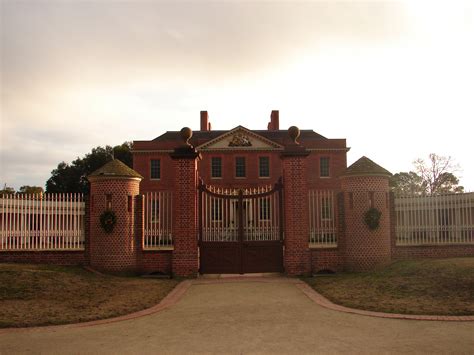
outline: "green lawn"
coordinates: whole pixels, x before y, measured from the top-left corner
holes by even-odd
[[[457,258],[430,260],[404,261],[395,262],[382,270],[368,273],[344,273],[320,276],[305,279],[313,288],[333,302],[352,308],[393,313],[436,315],[474,315],[474,257],[468,258]]]
[[[113,317],[130,313],[156,305],[163,298],[175,287],[178,281],[166,279],[145,279],[137,277],[123,277],[95,274],[77,267],[63,267],[39,265],[11,264],[0,264],[0,327],[22,327],[82,322]]]

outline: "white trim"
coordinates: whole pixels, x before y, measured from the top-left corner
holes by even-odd
[[[147,252],[148,251],[166,251],[170,250],[170,251],[174,250],[174,246],[170,246],[152,247],[148,247],[144,246],[143,249],[143,251]]]
[[[132,148],[131,152],[134,153],[171,153],[175,151],[173,149],[163,150],[158,149],[156,150],[133,150]]]
[[[243,131],[247,134],[268,144],[274,148],[272,149],[278,148],[282,149],[285,147],[281,145],[254,132],[240,125],[224,133],[219,136],[204,143],[196,147],[197,150],[207,149],[211,150],[213,148],[205,148],[229,136],[234,134],[239,131]],[[230,147],[229,151],[230,150],[268,150],[273,148],[263,148],[241,147]],[[220,150],[225,150],[222,148],[217,148]]]
[[[352,148],[348,147],[345,147],[347,148],[306,148],[306,150],[311,151],[346,151],[346,152],[350,150]]]
[[[100,175],[88,176],[87,179],[88,181],[105,180],[103,179],[112,180],[135,180],[140,181],[143,179],[138,177],[120,176],[119,176],[111,174],[109,175]]]
[[[311,243],[309,243],[309,248],[312,249],[336,249],[338,248],[337,244],[329,244],[323,245]]]

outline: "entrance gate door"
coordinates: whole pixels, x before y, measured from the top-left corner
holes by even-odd
[[[281,180],[274,186],[251,189],[225,189],[204,185],[201,180],[199,187],[199,234],[200,256],[200,273],[240,273],[283,272],[283,242],[282,213],[282,185]]]

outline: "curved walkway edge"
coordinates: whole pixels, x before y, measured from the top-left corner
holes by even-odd
[[[420,315],[400,314],[379,312],[355,309],[335,304],[320,294],[307,284],[301,280],[296,285],[303,293],[316,303],[321,306],[332,310],[361,315],[375,317],[397,319],[440,321],[474,321],[474,316],[450,316],[428,315]]]
[[[313,288],[303,281],[295,278],[279,277],[260,277],[237,276],[213,279],[201,279],[185,280],[180,283],[166,296],[155,306],[136,312],[130,314],[117,317],[87,322],[61,325],[44,326],[20,328],[8,328],[0,329],[0,334],[10,332],[57,330],[58,329],[87,327],[129,320],[153,314],[166,309],[176,304],[184,295],[192,285],[196,285],[213,284],[235,282],[274,282],[292,283],[306,295],[311,300],[317,304],[325,308],[336,311],[373,317],[397,319],[432,321],[474,321],[474,316],[448,316],[426,315],[417,315],[399,314],[378,312],[355,309],[335,304],[317,292]]]

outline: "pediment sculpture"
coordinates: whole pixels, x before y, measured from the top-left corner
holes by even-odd
[[[234,135],[232,139],[229,143],[228,146],[232,147],[243,146],[252,146],[252,144],[248,136],[243,135],[243,134],[238,133]]]

